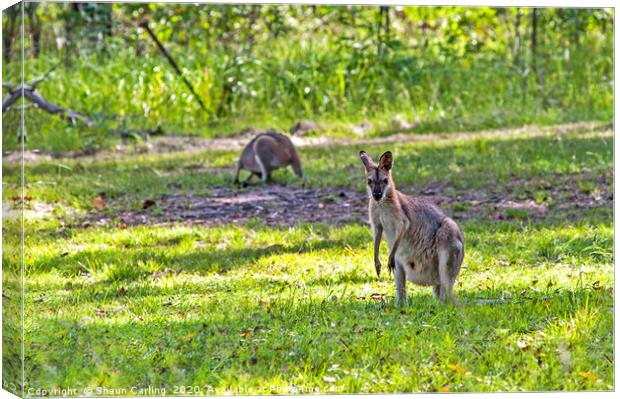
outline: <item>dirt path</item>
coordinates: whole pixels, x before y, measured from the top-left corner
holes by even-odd
[[[208,195],[176,193],[151,200],[147,209],[139,210],[122,210],[112,214],[96,213],[89,216],[85,224],[110,225],[165,225],[177,223],[212,226],[216,225],[245,223],[255,219],[269,226],[290,226],[305,223],[318,223],[337,224],[355,222],[367,223],[367,194],[347,188],[306,189],[279,185],[249,187],[241,190],[228,187],[216,188]],[[403,192],[425,198],[440,206],[455,220],[539,220],[549,217],[561,217],[567,220],[579,218],[582,211],[589,208],[613,208],[613,193],[609,189],[613,180],[613,171],[605,175],[586,177],[596,183],[596,189],[589,193],[579,190],[577,177],[558,176],[553,185],[545,181],[515,179],[505,186],[496,186],[473,190],[457,190],[447,185],[434,185],[421,190],[411,187],[401,187]],[[540,191],[542,186],[553,201],[538,203],[531,197],[533,192]]]
[[[208,195],[185,194],[181,193],[161,196],[153,201],[153,205],[148,209],[136,211],[128,210],[120,212],[112,216],[122,224],[131,225],[143,224],[154,225],[175,223],[212,225],[244,223],[256,219],[267,225],[292,225],[317,222],[339,223],[363,221],[365,216],[365,194],[351,191],[350,188],[340,189],[307,189],[277,185],[268,186],[255,186],[238,190],[227,187],[216,188]],[[107,225],[115,222],[111,217],[94,214],[89,218],[89,222]]]
[[[150,199],[150,203],[141,210],[127,209],[120,198],[117,203],[110,201],[107,211],[95,211],[79,221],[78,225],[163,225],[176,223],[210,225],[246,223],[254,219],[271,226],[287,226],[305,223],[319,223],[335,224],[355,222],[367,222],[367,196],[349,187],[310,189],[277,185],[259,185],[241,189],[226,187],[215,188],[207,195],[177,192]],[[426,198],[440,206],[456,220],[489,220],[518,219],[539,220],[551,217],[579,218],[583,209],[594,208],[613,209],[613,170],[602,176],[565,176],[547,177],[547,181],[525,180],[514,180],[505,185],[484,187],[473,190],[461,190],[442,184],[425,187],[400,187],[403,192]],[[387,137],[352,140],[320,137],[294,138],[299,147],[316,147],[357,143],[376,144],[391,142],[434,142],[488,138],[506,138],[569,134],[581,131],[580,137],[613,135],[612,127],[599,123],[579,123],[545,127],[528,127],[467,133],[394,135]],[[209,139],[167,136],[153,139],[147,153],[189,153],[210,150],[238,150],[246,143],[247,137]],[[89,155],[89,159],[121,158],[135,155],[120,151]],[[595,182],[595,188],[585,193],[578,183],[584,180]],[[27,153],[29,162],[40,162],[47,155]],[[536,192],[546,191],[552,200],[536,201]],[[51,210],[40,207],[36,214],[47,215]]]
[[[372,145],[396,142],[400,143],[415,142],[442,142],[458,140],[474,140],[484,138],[494,138],[539,137],[568,134],[584,130],[584,137],[593,132],[598,135],[613,135],[613,129],[611,125],[598,122],[581,122],[577,123],[548,126],[540,126],[534,125],[508,129],[501,129],[473,132],[435,133],[427,134],[405,134],[401,133],[383,137],[365,138],[334,138],[322,136],[314,137],[291,137],[296,147],[326,147],[338,145]],[[252,136],[248,135],[240,135],[228,138],[215,138],[209,139],[200,137],[167,135],[150,139],[145,144],[140,146],[133,143],[120,143],[112,150],[102,150],[95,153],[73,152],[57,154],[33,151],[25,151],[23,157],[26,164],[30,164],[45,161],[81,158],[96,160],[115,159],[142,154],[167,154],[172,155],[181,153],[193,154],[209,150],[224,151],[237,151],[242,149]],[[22,157],[19,152],[5,152],[3,156],[3,162],[10,164],[18,164]]]

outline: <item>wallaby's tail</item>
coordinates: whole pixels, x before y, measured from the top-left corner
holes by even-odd
[[[303,179],[304,177],[299,157],[294,147],[292,147],[291,160],[292,167],[294,171],[297,176]]]

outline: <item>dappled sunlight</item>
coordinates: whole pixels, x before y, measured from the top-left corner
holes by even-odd
[[[305,5],[62,3],[29,1],[3,11],[3,258],[3,387],[23,396],[206,396],[225,395],[614,390],[614,143],[613,8],[356,6]],[[286,146],[276,145],[275,135],[287,136]],[[403,275],[426,286],[403,283]]]
[[[35,181],[59,181],[54,185],[29,185],[28,195],[60,210],[27,220],[26,333],[34,367],[27,371],[33,384],[71,380],[73,385],[101,384],[132,386],[136,373],[157,382],[173,379],[189,384],[210,384],[219,394],[243,383],[254,393],[262,383],[335,387],[350,392],[380,392],[435,391],[449,383],[454,388],[476,386],[478,390],[609,389],[610,364],[605,354],[591,354],[590,345],[600,351],[609,347],[613,301],[613,189],[608,132],[521,137],[430,142],[391,142],[396,155],[395,179],[404,192],[420,195],[439,204],[461,224],[465,237],[465,260],[455,290],[457,305],[439,306],[429,287],[408,286],[409,306],[396,309],[394,281],[388,273],[376,278],[356,147],[302,148],[309,185],[305,189],[292,184],[290,172],[277,175],[278,185],[250,187],[239,191],[227,187],[230,171],[213,174],[208,168],[228,168],[234,161],[233,153],[212,151],[187,157],[145,155],[133,160],[68,161],[68,169],[51,163],[30,166]],[[171,210],[209,201],[213,209],[255,206],[268,208],[276,196],[279,209],[291,206],[283,197],[298,193],[311,196],[317,209],[337,216],[310,223],[293,214],[268,226],[265,218],[250,218],[243,223],[204,225],[206,215],[200,207],[185,221],[135,225],[123,222],[122,213],[133,212],[161,222]],[[588,359],[589,370],[574,366],[578,358]],[[387,245],[381,244],[381,259],[387,263]],[[410,362],[413,347],[419,362]],[[584,340],[590,330],[594,341]],[[155,205],[144,208],[146,199]]]
[[[530,362],[557,363],[555,350],[563,341],[563,332],[577,328],[584,337],[595,321],[605,317],[603,311],[593,311],[613,302],[604,292],[561,290],[552,295],[492,305],[468,303],[467,298],[478,295],[477,291],[459,292],[464,303],[459,306],[440,306],[428,292],[415,291],[409,306],[399,309],[388,301],[356,298],[359,292],[338,286],[311,290],[284,289],[280,295],[266,297],[250,293],[218,295],[218,301],[209,294],[177,295],[169,305],[164,304],[165,318],[142,311],[144,304],[130,305],[130,295],[91,315],[76,320],[64,315],[37,318],[36,329],[28,333],[32,346],[39,347],[40,331],[47,331],[59,340],[53,353],[60,354],[70,350],[91,354],[107,342],[116,354],[104,363],[96,362],[97,357],[82,358],[84,367],[95,370],[128,368],[127,359],[133,359],[134,365],[150,375],[156,370],[182,368],[188,370],[184,378],[190,383],[204,383],[203,376],[195,370],[224,363],[210,375],[219,389],[223,389],[226,375],[240,369],[250,377],[271,379],[272,372],[252,365],[272,362],[276,358],[284,358],[289,367],[283,375],[286,381],[293,380],[306,361],[312,362],[312,371],[302,379],[307,384],[316,376],[337,374],[342,384],[354,376],[337,372],[333,365],[338,363],[340,370],[354,371],[368,378],[375,378],[387,371],[361,367],[372,357],[372,365],[380,365],[383,348],[391,347],[393,351],[389,368],[429,376],[453,363],[472,373],[467,378],[488,379],[490,389],[502,389],[503,379],[498,377],[511,367],[523,364],[524,379],[537,370],[524,367]],[[459,354],[474,350],[482,358],[511,356],[510,364],[493,363],[487,368],[458,362]],[[566,370],[570,380],[562,379],[552,389],[565,389],[586,383],[576,370]],[[429,363],[423,367],[410,363],[408,354],[414,346]],[[397,392],[408,389],[408,383],[403,380],[392,384],[390,391]],[[179,351],[187,355],[173,360],[166,360],[168,351]],[[578,350],[579,340],[569,339],[565,343],[571,352]],[[151,356],[143,356],[142,348],[157,347]],[[59,360],[48,358],[49,365],[59,364]],[[596,382],[592,387],[605,388]]]

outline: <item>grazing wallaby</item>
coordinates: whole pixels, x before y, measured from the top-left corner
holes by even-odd
[[[464,237],[457,224],[443,213],[438,207],[424,199],[406,195],[396,190],[391,174],[392,164],[392,154],[388,151],[381,156],[377,165],[366,152],[360,151],[360,157],[366,169],[367,191],[369,195],[369,213],[374,239],[374,259],[376,272],[380,277],[381,265],[379,258],[379,250],[382,234],[385,233],[389,248],[388,269],[393,272],[396,285],[396,300],[398,305],[406,302],[406,279],[418,285],[433,286],[434,293],[441,302],[451,298],[454,285],[464,257]]]
[[[238,161],[234,183],[239,185],[239,174],[242,169],[250,171],[250,176],[244,181],[243,185],[246,186],[254,175],[258,176],[265,182],[269,181],[273,170],[291,165],[296,175],[303,179],[303,174],[299,158],[294,146],[289,138],[279,133],[272,131],[257,135],[249,142],[244,149]]]

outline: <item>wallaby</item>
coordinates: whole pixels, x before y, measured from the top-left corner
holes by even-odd
[[[304,178],[299,157],[292,142],[288,137],[274,131],[270,131],[260,134],[253,138],[245,147],[237,163],[236,174],[234,184],[239,184],[239,174],[242,169],[247,170],[252,174],[242,184],[246,187],[254,175],[261,177],[262,181],[266,182],[271,180],[271,173],[273,170],[291,165],[296,175],[303,179]]]
[[[394,275],[396,286],[396,302],[400,305],[406,301],[406,279],[421,286],[433,286],[434,295],[443,302],[452,298],[452,291],[464,257],[464,237],[458,225],[435,205],[426,200],[401,193],[396,189],[391,173],[393,162],[391,151],[385,152],[376,165],[366,152],[361,151],[359,155],[365,167],[367,188],[369,199],[369,215],[374,237],[374,260],[377,276],[380,276],[381,268],[379,257],[379,251],[382,234],[385,233],[389,248],[388,268]]]

